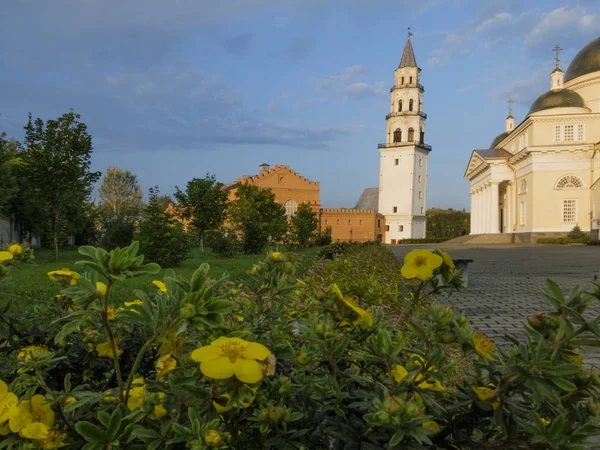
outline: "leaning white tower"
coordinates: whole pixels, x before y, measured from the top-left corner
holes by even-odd
[[[387,138],[385,144],[379,144],[380,158],[380,171],[378,212],[385,216],[386,231],[385,236],[385,243],[396,243],[399,239],[414,238],[424,238],[426,230],[426,202],[428,155],[432,147],[425,144],[425,127],[427,116],[423,111],[423,97],[424,89],[420,82],[420,69],[417,65],[409,33],[399,66],[394,73],[395,83],[390,92],[390,112],[386,117]]]

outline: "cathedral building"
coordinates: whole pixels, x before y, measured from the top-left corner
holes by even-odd
[[[550,74],[550,89],[535,100],[524,119],[517,126],[511,111],[505,121],[505,131],[497,136],[486,149],[473,150],[464,176],[470,183],[471,209],[471,234],[512,233],[522,242],[534,242],[538,237],[566,235],[576,224],[583,230],[597,234],[600,227],[600,159],[598,155],[600,148],[600,38],[597,38],[578,52],[565,73],[560,67],[558,55],[559,47],[554,48],[557,53],[555,67]]]
[[[294,215],[299,204],[307,202],[318,215],[321,231],[331,227],[333,241],[358,241],[379,240],[385,243],[394,244],[403,239],[425,237],[427,169],[428,155],[432,148],[425,144],[425,125],[427,116],[423,111],[423,87],[420,83],[421,70],[417,65],[409,33],[399,65],[394,74],[394,85],[390,91],[390,112],[386,117],[387,138],[385,144],[379,144],[380,168],[379,188],[366,188],[354,208],[322,208],[319,196],[321,187],[318,182],[311,181],[286,166],[261,164],[257,175],[243,177],[227,186],[230,200],[234,200],[237,187],[243,182],[272,190],[277,201],[284,205],[288,219]]]

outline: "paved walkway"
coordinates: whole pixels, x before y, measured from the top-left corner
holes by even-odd
[[[600,246],[545,246],[541,245],[529,246],[492,245],[484,246],[427,244],[418,246],[398,246],[390,247],[400,260],[412,249],[439,247],[453,256],[475,260],[469,267],[468,289],[439,301],[452,305],[469,317],[474,328],[479,328],[500,345],[508,343],[504,336],[509,335],[519,338],[526,336],[522,323],[530,316],[538,312],[550,311],[551,307],[541,292],[545,287],[545,279],[552,278],[566,291],[578,284],[585,288],[590,286],[594,276],[600,269]],[[586,354],[586,363],[600,366],[600,350]],[[600,301],[595,309],[600,315]]]

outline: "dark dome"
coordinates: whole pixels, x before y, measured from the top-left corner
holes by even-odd
[[[598,71],[600,71],[600,37],[592,41],[577,53],[569,66],[565,76],[565,81],[568,81],[583,75]]]
[[[538,97],[532,105],[527,115],[543,110],[562,107],[585,107],[584,102],[580,95],[567,89],[563,89],[558,91],[549,91]]]
[[[491,145],[490,143],[490,148],[493,149],[506,137],[507,137],[509,133],[508,132],[504,132],[500,134],[492,141]]]

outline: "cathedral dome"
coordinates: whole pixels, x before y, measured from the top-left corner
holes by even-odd
[[[585,107],[585,104],[581,96],[575,92],[567,89],[563,89],[558,91],[548,91],[537,98],[532,105],[527,115],[544,110],[563,107]]]
[[[581,76],[598,71],[600,71],[600,37],[592,41],[579,51],[570,64],[566,73],[565,82]]]
[[[508,132],[504,132],[500,134],[492,141],[492,142],[490,145],[490,149],[494,149],[501,141],[509,135],[509,133]]]

